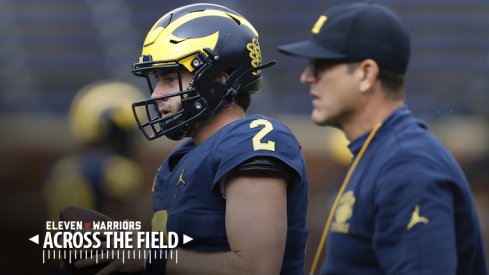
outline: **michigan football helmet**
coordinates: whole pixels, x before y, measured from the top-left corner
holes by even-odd
[[[133,111],[140,129],[147,138],[151,140],[164,135],[173,140],[178,140],[187,136],[190,129],[196,122],[204,120],[215,113],[226,107],[242,92],[252,93],[260,90],[261,69],[273,65],[275,61],[262,65],[258,34],[254,27],[243,17],[234,11],[225,7],[213,4],[193,4],[170,11],[158,20],[147,34],[139,61],[133,65],[132,72],[137,76],[145,77],[151,93],[155,87],[152,82],[158,74],[167,70],[177,71],[180,90],[168,95],[138,102],[133,104]],[[182,108],[177,112],[163,116],[158,110],[157,103],[170,97],[180,97]],[[192,73],[192,80],[189,87],[182,87],[181,70],[186,70]],[[223,82],[216,79],[219,73],[225,72],[229,77]]]
[[[91,144],[99,144],[105,142],[114,143],[116,139],[124,139],[138,128],[134,120],[131,105],[134,101],[138,101],[144,98],[143,93],[136,87],[128,83],[112,80],[103,80],[88,84],[80,89],[73,100],[70,108],[69,119],[70,130],[75,140],[80,144],[86,145]]]

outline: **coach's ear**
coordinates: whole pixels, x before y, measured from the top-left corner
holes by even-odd
[[[361,93],[364,93],[368,91],[373,87],[376,82],[378,78],[379,72],[379,68],[377,64],[374,60],[370,59],[366,59],[360,63],[359,64],[355,69],[359,75],[360,80],[359,87]]]

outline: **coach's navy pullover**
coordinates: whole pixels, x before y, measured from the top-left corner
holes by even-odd
[[[460,274],[487,274],[481,234],[473,199],[467,180],[451,154],[427,128],[425,124],[413,118],[407,107],[403,106],[387,118],[375,136],[355,170],[337,209],[328,237],[326,263],[321,274]],[[349,145],[351,152],[357,156],[369,133],[365,133]]]

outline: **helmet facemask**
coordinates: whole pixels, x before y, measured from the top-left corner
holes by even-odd
[[[205,120],[214,114],[230,105],[239,93],[252,93],[260,90],[261,69],[270,66],[273,62],[261,66],[261,55],[258,40],[258,34],[248,21],[233,11],[221,6],[209,4],[193,4],[171,11],[157,21],[146,37],[141,56],[138,63],[134,64],[132,71],[135,75],[145,77],[151,94],[156,86],[150,83],[156,72],[163,70],[172,70],[178,74],[179,89],[173,93],[160,97],[134,103],[133,110],[139,127],[145,136],[151,140],[164,135],[173,140],[178,140],[188,136],[196,122]],[[158,109],[158,103],[178,96],[181,101],[181,109],[168,115]],[[182,87],[181,69],[192,73],[192,78],[189,87]],[[229,77],[223,81],[219,81],[218,76],[225,72]]]
[[[194,72],[191,80],[189,86],[184,88],[182,81],[182,71],[187,69],[181,65],[181,60],[193,55],[200,56],[202,60],[202,53],[192,53],[177,60],[165,61],[166,62],[156,61],[146,61],[138,63],[133,66],[133,73],[146,79],[150,93],[152,94],[156,86],[159,74],[167,72],[175,72],[177,75],[179,90],[169,94],[133,103],[132,106],[135,117],[140,129],[148,140],[152,140],[162,136],[166,136],[173,140],[179,140],[187,136],[190,129],[193,123],[204,118],[203,116],[207,111],[208,106],[207,102],[196,89],[193,85],[197,76],[201,75],[201,71],[205,70],[210,64],[204,65],[194,62],[193,65],[202,65]],[[173,113],[166,114],[162,114],[159,109],[159,103],[174,97],[178,97],[181,102],[180,109]]]

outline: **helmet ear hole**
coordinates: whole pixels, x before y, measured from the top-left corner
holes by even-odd
[[[222,81],[219,79],[200,78],[195,84],[195,87],[208,102],[210,106],[217,106],[220,102],[227,92],[227,86],[225,81],[227,78]]]
[[[216,80],[224,84],[229,77],[229,74],[226,72],[221,72],[223,73],[219,73],[216,77]]]

